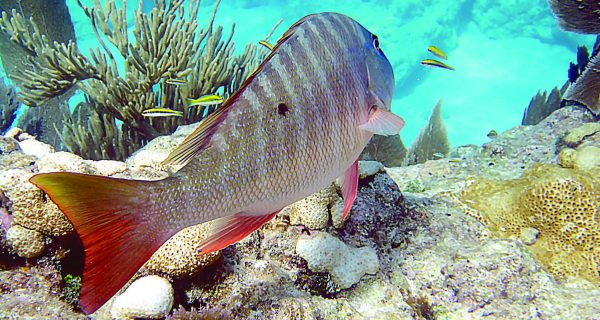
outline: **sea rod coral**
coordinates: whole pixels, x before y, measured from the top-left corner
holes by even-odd
[[[127,8],[125,4],[117,6],[114,0],[94,0],[94,7],[88,7],[77,1],[91,22],[100,47],[90,52],[89,56],[83,54],[74,42],[62,43],[48,41],[34,22],[15,10],[10,13],[2,12],[0,27],[12,40],[34,56],[30,63],[35,71],[24,69],[15,76],[21,84],[21,97],[24,103],[30,106],[36,106],[46,100],[63,94],[73,88],[81,90],[89,99],[87,114],[82,116],[80,109],[75,117],[65,113],[66,125],[62,128],[57,128],[65,146],[83,156],[97,160],[102,157],[112,156],[121,160],[144,143],[160,135],[173,132],[179,124],[197,122],[205,115],[205,108],[185,105],[186,99],[222,90],[226,96],[234,92],[255,68],[266,53],[253,44],[246,46],[245,51],[239,56],[234,55],[232,37],[235,25],[227,39],[222,41],[223,27],[213,27],[215,15],[220,1],[217,1],[207,27],[199,28],[197,18],[200,1],[190,1],[189,10],[185,10],[184,1],[155,1],[155,7],[148,13],[142,13],[142,0],[134,13],[134,27],[130,30],[126,17]],[[142,116],[142,111],[155,106],[169,108],[183,112],[184,117],[153,120]],[[122,151],[92,151],[86,146],[102,140],[107,140],[118,144],[100,143],[101,148],[116,148]],[[183,80],[183,85],[173,85],[166,82],[171,79]],[[121,56],[125,66],[119,65],[117,55]],[[104,39],[118,49],[112,51]],[[90,124],[86,125],[88,118],[92,120]],[[117,120],[122,122],[122,126],[117,125]]]

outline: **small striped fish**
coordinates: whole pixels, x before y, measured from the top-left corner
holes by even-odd
[[[111,178],[73,173],[48,173],[36,175],[29,180],[46,192],[72,222],[84,245],[85,259],[80,305],[88,313],[94,312],[119,290],[164,242],[183,228],[217,219],[213,233],[198,246],[200,254],[219,250],[242,239],[268,221],[284,207],[325,187],[341,176],[345,218],[356,196],[358,180],[358,157],[373,134],[393,135],[398,133],[404,124],[401,118],[388,112],[395,85],[392,68],[380,48],[378,38],[348,16],[334,13],[323,13],[308,16],[295,23],[274,46],[272,52],[249,79],[172,152],[164,163],[182,168],[172,177],[155,182]]]

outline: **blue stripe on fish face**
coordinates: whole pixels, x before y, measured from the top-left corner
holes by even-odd
[[[394,92],[394,78],[393,69],[389,61],[381,48],[382,45],[377,36],[370,32],[359,24],[355,22],[363,30],[363,45],[365,49],[365,60],[367,65],[369,80],[369,89],[379,101],[375,101],[374,104],[387,110],[389,110]],[[379,105],[383,102],[383,106]]]

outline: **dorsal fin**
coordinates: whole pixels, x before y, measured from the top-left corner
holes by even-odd
[[[251,82],[264,67],[267,62],[276,54],[279,46],[292,36],[297,28],[309,18],[314,15],[308,15],[297,22],[288,29],[277,42],[271,52],[260,65],[243,83],[238,90],[225,101],[222,106],[203,120],[198,128],[193,132],[177,147],[176,147],[162,163],[164,165],[169,165],[181,167],[187,164],[195,157],[208,148],[212,136],[216,131],[221,123],[225,120],[234,103]]]

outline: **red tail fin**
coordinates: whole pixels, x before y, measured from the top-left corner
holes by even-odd
[[[156,215],[153,209],[152,196],[149,185],[153,182],[110,178],[99,176],[62,172],[60,173],[46,173],[33,176],[30,181],[48,194],[73,224],[82,241],[85,251],[85,261],[80,299],[80,304],[85,313],[93,313],[98,309],[120,289],[150,257],[170,235],[164,230],[158,230]]]

